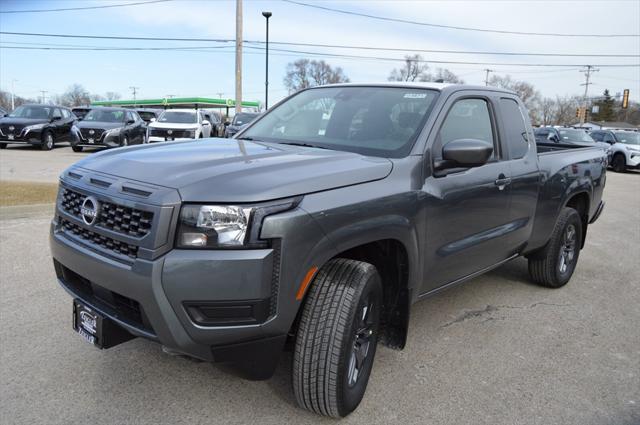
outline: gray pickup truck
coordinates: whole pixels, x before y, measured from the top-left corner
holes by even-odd
[[[168,351],[207,361],[229,363],[250,379],[270,378],[285,347],[293,350],[292,382],[298,405],[322,415],[341,417],[355,410],[364,395],[378,343],[400,350],[405,346],[412,304],[521,256],[528,258],[531,279],[543,286],[557,288],[570,281],[588,230],[603,210],[606,158],[602,149],[558,144],[537,144],[523,104],[513,93],[493,88],[458,85],[388,83],[367,85],[349,84],[306,89],[282,101],[231,139],[210,139],[123,148],[92,155],[62,172],[56,211],[51,227],[51,250],[58,281],[73,298],[73,327],[86,341],[105,349],[137,336],[158,342]]]

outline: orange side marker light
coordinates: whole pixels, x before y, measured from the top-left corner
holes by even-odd
[[[296,300],[301,300],[303,297],[309,285],[313,279],[313,278],[318,270],[318,266],[314,266],[309,269],[309,270],[302,281],[296,295]]]

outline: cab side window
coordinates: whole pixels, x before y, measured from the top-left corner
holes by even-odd
[[[591,132],[590,135],[595,141],[600,142],[604,141],[604,134],[600,132]]]
[[[607,143],[615,143],[615,140],[613,136],[609,133],[605,133],[602,141],[606,142]]]
[[[500,98],[500,107],[504,124],[506,144],[508,146],[510,159],[519,159],[525,156],[529,148],[529,139],[522,110],[516,101],[510,98]]]
[[[434,151],[437,156],[441,155],[442,149],[446,144],[459,139],[473,139],[486,141],[495,147],[495,140],[489,106],[485,99],[475,98],[469,98],[458,100],[450,109],[439,131],[434,147]],[[495,148],[493,156],[495,158]]]

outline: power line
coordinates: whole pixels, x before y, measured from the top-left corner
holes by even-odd
[[[92,6],[88,7],[68,8],[46,9],[36,9],[20,10],[0,11],[0,14],[32,13],[56,12],[69,11],[87,10],[94,9],[101,9],[123,7],[151,4],[155,3],[159,3],[168,2],[174,0],[151,0],[139,2],[122,4],[110,5]]]
[[[582,67],[587,65],[581,64],[553,64],[531,63],[510,63],[488,62],[463,61],[429,60],[423,59],[416,61],[421,63],[436,64],[465,65],[507,66],[536,67]],[[365,59],[377,61],[383,61],[404,62],[405,58],[399,58],[375,56],[352,55],[322,52],[314,52],[301,50],[281,49],[270,49],[276,52],[293,53],[300,55],[307,55],[331,58],[354,59]],[[0,45],[0,49],[37,50],[47,50],[54,51],[58,50],[73,51],[129,50],[171,50],[172,48],[85,48],[30,47],[8,46],[4,46]],[[640,67],[640,64],[599,64],[594,66],[613,68]],[[209,52],[208,48],[215,48],[213,47],[201,47],[187,50],[184,48],[177,48],[178,51],[199,52]],[[264,47],[252,46],[245,46],[250,49],[264,50]],[[232,46],[217,46],[220,48]]]
[[[638,37],[640,34],[577,34],[555,33],[524,32],[520,31],[495,30],[491,29],[454,26],[421,22],[403,19],[385,17],[333,8],[300,2],[292,0],[280,0],[284,2],[301,6],[323,10],[348,15],[364,17],[378,20],[423,26],[468,31],[517,35],[540,36],[571,37]]]
[[[323,44],[319,43],[304,43],[277,41],[270,41],[270,44],[287,46],[314,47],[343,49],[404,52],[409,53],[413,52],[426,53],[459,54],[490,55],[523,56],[558,57],[629,57],[631,58],[640,57],[640,54],[613,54],[605,53],[599,54],[559,53],[523,52],[505,52],[483,51],[466,51],[434,49],[409,49],[389,47],[379,47],[356,45]],[[191,38],[144,37],[82,35],[35,33],[8,32],[0,31],[0,34],[23,36],[98,39],[154,41],[180,41],[203,42],[224,42],[228,43],[235,42],[235,39]],[[264,41],[245,40],[245,43],[264,45]]]

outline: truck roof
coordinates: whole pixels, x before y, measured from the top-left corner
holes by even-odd
[[[513,91],[493,86],[485,86],[462,84],[441,83],[431,82],[419,82],[390,81],[386,82],[358,83],[342,83],[325,85],[320,87],[360,87],[364,86],[379,87],[395,87],[418,88],[430,89],[434,90],[443,91],[473,90],[480,91],[494,91],[515,94]]]

